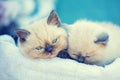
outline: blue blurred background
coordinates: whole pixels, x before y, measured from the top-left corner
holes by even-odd
[[[63,23],[71,24],[75,22],[76,20],[81,19],[85,19],[95,21],[100,21],[111,22],[115,24],[120,25],[120,0],[0,0],[0,35],[7,34],[11,35],[14,39],[15,38],[17,37],[15,33],[14,34],[14,29],[15,29],[28,24],[31,22],[49,15],[50,11],[51,12],[54,8],[58,14],[60,18]]]
[[[112,23],[119,24],[120,26],[120,0],[58,0],[56,5],[56,9],[60,17],[62,22],[68,23],[70,24],[74,22],[78,19],[86,19],[96,21],[105,21],[114,22]]]

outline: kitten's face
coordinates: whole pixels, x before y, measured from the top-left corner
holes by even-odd
[[[30,25],[23,30],[22,29],[18,30],[17,31],[18,36],[20,36],[20,39],[19,37],[20,46],[19,46],[22,52],[28,56],[32,58],[39,58],[43,59],[52,58],[56,56],[59,52],[60,51],[67,48],[67,35],[65,31],[65,30],[60,27],[57,27],[61,24],[58,21],[57,17],[55,13],[56,12],[52,12],[47,20],[42,20],[34,23]],[[24,32],[24,35],[21,36],[21,31],[22,33],[23,34]],[[23,38],[21,37],[23,36]]]
[[[100,26],[98,27],[95,26],[97,25],[89,24],[87,26],[87,22],[86,24],[82,24],[79,22],[75,24],[71,27],[69,34],[68,42],[69,44],[68,43],[69,47],[68,50],[71,57],[77,60],[77,61],[89,64],[94,64],[101,65],[105,60],[104,61],[105,57],[103,57],[107,55],[105,54],[104,53],[105,49],[107,45],[109,36],[108,34],[104,32]]]

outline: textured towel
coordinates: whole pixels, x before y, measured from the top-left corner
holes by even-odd
[[[116,59],[113,63],[104,67],[97,66],[93,65],[88,65],[80,63],[77,62],[69,59],[63,59],[57,58],[44,60],[40,59],[32,60],[24,56],[20,53],[18,48],[16,47],[12,38],[6,35],[2,35],[4,36],[0,36],[0,79],[3,80],[119,80],[120,78],[120,69],[119,71],[120,65],[120,59]]]

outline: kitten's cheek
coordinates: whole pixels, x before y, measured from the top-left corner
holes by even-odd
[[[94,64],[92,63],[96,62],[95,58],[93,57],[89,57],[85,59],[85,63],[88,64]]]
[[[27,54],[29,57],[35,59],[33,58],[38,58],[38,52],[34,51],[32,51]]]
[[[53,58],[57,56],[60,50],[55,50],[50,57],[51,58]]]

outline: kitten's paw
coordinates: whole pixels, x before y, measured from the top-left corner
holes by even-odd
[[[71,59],[71,58],[68,53],[67,50],[68,49],[63,49],[65,50],[61,50],[57,56],[58,57],[62,58]]]

